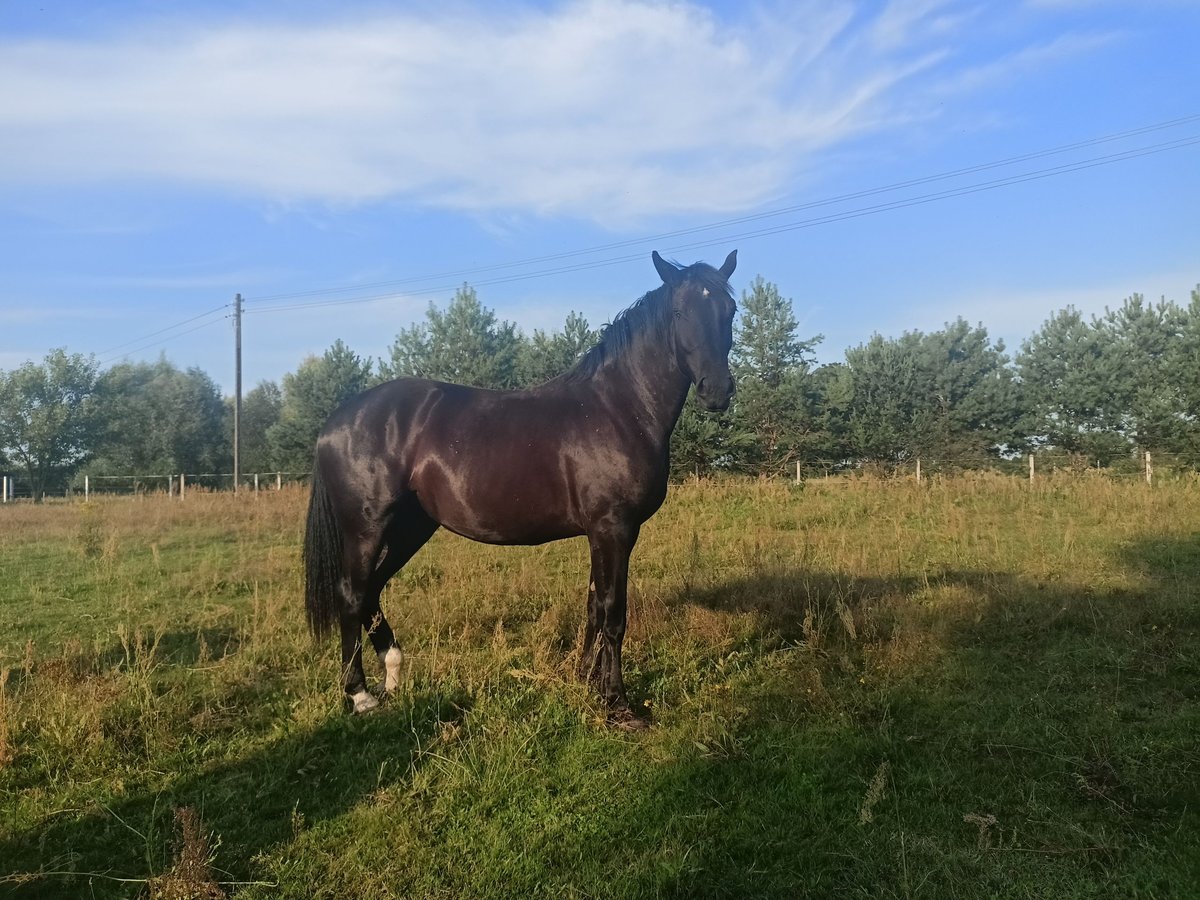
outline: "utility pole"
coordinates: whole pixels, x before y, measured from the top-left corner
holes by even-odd
[[[239,490],[240,476],[240,427],[242,388],[242,345],[241,336],[242,298],[239,292],[235,295],[234,312],[235,340],[235,385],[233,435],[233,477],[235,494]]]

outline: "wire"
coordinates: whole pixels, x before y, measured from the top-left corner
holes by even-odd
[[[472,267],[419,276],[360,284],[353,287],[324,288],[247,298],[244,302],[248,304],[333,294],[410,284],[516,268],[662,241],[750,222],[773,218],[798,212],[990,170],[1180,126],[1200,120],[1200,112],[1140,127],[989,162],[763,212],[633,239],[491,265]],[[707,245],[693,244],[678,249]]]
[[[1103,166],[1200,144],[1200,134],[1188,137],[982,182],[764,228],[673,246],[669,252],[703,248],[733,241],[741,241],[848,220],[972,194]],[[394,292],[310,302],[258,307],[246,310],[247,314],[268,313],[364,303],[401,296],[417,296],[453,290],[453,286],[444,285],[403,292]],[[475,281],[477,287],[507,283],[616,265],[640,259],[639,253],[513,274]],[[738,221],[754,221],[766,216],[757,216]],[[860,192],[859,197],[874,192]],[[705,229],[690,229],[689,233]]]
[[[97,356],[104,357],[114,351],[145,340],[206,317],[225,309],[229,308],[230,304],[226,303],[202,313],[152,332],[140,336],[97,352]]]
[[[99,359],[98,361],[102,366],[123,359],[133,354],[165,343],[188,334],[219,324],[222,320],[219,319],[202,323],[194,327],[169,336],[160,340],[136,346],[120,354]]]

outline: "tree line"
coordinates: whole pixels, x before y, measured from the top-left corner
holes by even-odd
[[[689,401],[672,438],[672,464],[675,474],[726,472],[779,475],[795,469],[888,468],[921,458],[944,468],[1002,466],[1030,451],[1054,453],[1069,465],[1127,466],[1142,450],[1168,454],[1181,465],[1200,468],[1200,286],[1186,305],[1134,295],[1102,315],[1087,317],[1070,307],[1054,312],[1012,357],[982,326],[958,319],[933,332],[911,331],[890,339],[879,335],[845,352],[842,361],[819,365],[815,357],[823,336],[801,336],[791,300],[760,276],[741,295],[730,363],[739,389],[728,412],[711,415]],[[180,369],[163,356],[154,362],[122,362],[101,371],[94,358],[57,348],[41,361],[0,372],[0,469],[18,477],[33,495],[62,490],[81,474],[128,475],[229,472],[232,464],[232,402],[200,368]],[[309,356],[279,382],[263,381],[245,395],[240,419],[242,472],[306,472],[320,427],[338,403],[384,380],[414,375],[504,390],[536,385],[568,369],[602,334],[573,311],[558,330],[525,333],[484,305],[473,288],[464,284],[443,309],[431,303],[422,320],[400,330],[384,358],[362,358],[339,339],[320,356]]]

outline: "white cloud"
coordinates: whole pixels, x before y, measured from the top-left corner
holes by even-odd
[[[103,38],[0,42],[0,180],[15,184],[157,179],[229,189],[284,202],[354,203],[398,196],[423,204],[480,213],[566,214],[612,224],[653,213],[716,213],[744,209],[780,192],[808,155],[866,130],[896,123],[887,102],[900,86],[943,59],[958,23],[943,0],[893,0],[867,21],[848,3],[802,3],[731,28],[695,4],[584,0],[543,11],[395,12],[330,24],[175,23]]]

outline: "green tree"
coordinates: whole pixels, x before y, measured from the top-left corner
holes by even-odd
[[[819,335],[807,340],[800,339],[791,300],[782,296],[775,285],[758,276],[742,294],[741,314],[736,326],[730,364],[738,386],[729,423],[733,432],[745,436],[736,442],[737,450],[731,461],[734,468],[755,473],[778,474],[788,469],[800,456],[812,455],[816,442],[814,428],[818,414],[815,390],[810,373],[815,348],[823,338]]]
[[[226,435],[226,409],[218,387],[206,373],[195,367],[182,371],[162,356],[154,363],[121,363],[105,371],[98,380],[96,389],[100,419],[96,455],[88,468],[96,473],[140,475],[144,474],[207,473],[223,470],[229,464],[230,450]]]
[[[815,412],[811,445],[812,452],[823,470],[842,469],[852,466],[856,459],[856,452],[850,439],[849,415],[853,408],[853,378],[848,374],[846,363],[836,362],[817,367],[811,374],[812,395]]]
[[[240,468],[248,473],[277,471],[281,468],[275,458],[274,447],[268,437],[270,429],[279,421],[283,406],[283,395],[279,386],[273,381],[261,382],[246,394],[242,403],[240,427]]]
[[[1167,365],[1170,381],[1178,387],[1180,417],[1182,421],[1175,449],[1187,463],[1194,467],[1200,467],[1200,284],[1191,291],[1189,306],[1183,311],[1183,319],[1178,338],[1168,356]]]
[[[1037,332],[1024,342],[1016,364],[1029,401],[1029,431],[1041,443],[1109,465],[1137,448],[1151,450],[1179,449],[1189,443],[1187,347],[1192,329],[1190,313],[1167,301],[1149,305],[1141,295],[1133,294],[1118,308],[1088,322],[1071,306],[1052,315]]]
[[[1112,357],[1108,349],[1109,335],[1087,322],[1079,311],[1070,306],[1056,312],[1032,335],[1024,341],[1016,360],[1017,370],[1025,391],[1030,433],[1037,443],[1093,458],[1109,458],[1124,451],[1125,442],[1119,435],[1115,399],[1110,393],[1114,377],[1106,368]]]
[[[282,402],[277,421],[266,430],[276,465],[290,471],[303,472],[311,466],[315,443],[321,429],[332,413],[341,403],[366,389],[371,383],[371,363],[361,359],[339,339],[320,357],[310,356],[303,361],[295,372],[283,376]]]
[[[433,379],[497,389],[517,387],[517,360],[521,339],[514,323],[498,320],[494,312],[481,304],[474,289],[464,283],[443,312],[431,303],[426,312],[426,321],[401,330],[396,337],[387,360],[380,363],[380,373],[387,378],[407,376]]]
[[[754,434],[743,430],[734,418],[731,410],[719,413],[710,412],[702,408],[695,398],[695,392],[693,388],[689,393],[670,439],[670,469],[672,477],[677,479],[691,475],[702,476],[718,471],[734,470],[738,461],[746,456],[756,439]]]
[[[748,289],[743,291],[731,355],[731,364],[739,376],[754,379],[768,386],[778,386],[789,372],[806,369],[811,365],[815,348],[824,339],[821,335],[802,341],[797,335],[799,326],[794,314],[792,301],[782,296],[775,284],[765,281],[761,275],[755,278]]]
[[[531,386],[543,383],[570,369],[588,349],[599,340],[599,332],[591,328],[586,318],[573,310],[567,316],[562,330],[548,333],[536,329],[530,338],[520,343],[516,363],[517,382],[523,386]]]
[[[991,345],[984,326],[973,327],[960,318],[941,330],[927,334],[913,330],[894,340],[875,335],[865,344],[846,351],[846,363],[829,395],[844,406],[832,415],[844,426],[847,446],[860,459],[892,464],[917,457],[957,465],[975,464],[1020,446],[1020,394],[1001,341]]]
[[[0,447],[11,460],[24,469],[35,501],[39,501],[46,489],[66,482],[91,451],[95,434],[95,407],[93,402],[98,368],[93,358],[56,349],[49,352],[40,365],[29,361],[15,370],[0,374]]]
[[[1163,300],[1156,304],[1148,304],[1141,294],[1133,294],[1115,310],[1106,310],[1105,315],[1096,321],[1096,328],[1103,334],[1103,345],[1111,358],[1104,368],[1109,377],[1106,387],[1115,406],[1114,412],[1118,429],[1131,444],[1142,450],[1162,451],[1177,449],[1185,431],[1183,395],[1172,365],[1186,328],[1186,312],[1176,304]]]

